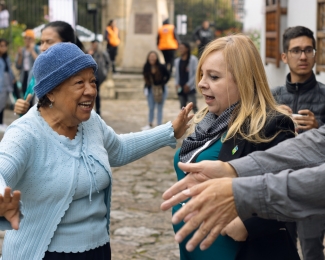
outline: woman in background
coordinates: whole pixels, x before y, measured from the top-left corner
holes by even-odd
[[[188,102],[193,102],[193,110],[195,114],[198,111],[196,99],[195,78],[198,61],[197,57],[191,54],[191,49],[189,43],[183,41],[179,46],[178,53],[179,51],[180,57],[175,60],[175,86],[179,101],[180,101],[180,108],[185,107]]]
[[[145,94],[147,98],[149,109],[148,125],[142,128],[142,130],[146,130],[153,127],[154,113],[155,107],[157,107],[157,125],[161,125],[163,117],[163,106],[168,94],[167,89],[166,83],[167,83],[170,77],[169,73],[164,65],[160,63],[157,52],[153,51],[150,51],[147,57],[147,59],[143,69],[143,73],[145,84]],[[155,98],[153,89],[154,85],[156,86],[160,86],[161,90],[161,97],[159,101]]]

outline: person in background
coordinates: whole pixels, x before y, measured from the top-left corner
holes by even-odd
[[[175,86],[178,96],[180,103],[180,108],[185,107],[188,102],[193,102],[193,110],[195,114],[198,111],[196,98],[195,79],[196,72],[198,61],[197,57],[191,54],[191,49],[189,43],[183,42],[179,45],[179,49],[178,49],[180,56],[179,58],[175,59]]]
[[[315,54],[316,52],[316,41],[311,30],[303,26],[289,27],[283,34],[283,52],[281,56],[284,63],[288,65],[290,72],[287,76],[285,86],[280,86],[272,90],[275,99],[282,108],[286,110],[291,114],[297,125],[295,130],[299,133],[313,129],[316,129],[325,124],[325,85],[317,81],[313,70],[316,60]],[[304,260],[324,260],[323,245],[325,226],[325,219],[318,218],[316,219],[310,218],[302,221],[287,223],[287,227],[296,245],[297,243],[297,231]]]
[[[4,132],[8,126],[3,123],[4,112],[9,94],[9,93],[13,91],[14,76],[12,71],[9,57],[7,53],[8,49],[8,44],[7,40],[3,39],[0,39],[0,132]]]
[[[207,106],[195,114],[189,136],[184,140],[180,149],[175,153],[174,164],[178,180],[183,180],[187,176],[178,166],[178,162],[186,163],[210,160],[220,160],[225,162],[233,159],[242,157],[259,150],[265,150],[285,140],[295,136],[293,120],[277,106],[270,91],[263,65],[259,52],[252,41],[245,35],[233,35],[227,37],[223,37],[209,43],[204,50],[198,64],[196,80],[199,91],[203,96]],[[186,243],[193,237],[194,232],[184,239],[179,245],[180,249],[181,260],[194,260],[198,259],[211,260],[275,260],[299,260],[299,256],[283,222],[252,217],[243,222],[237,217],[226,236],[219,236],[209,249],[203,251],[198,248],[194,249],[186,247]],[[190,201],[183,201],[172,208],[174,214]],[[186,223],[182,222],[173,226],[176,234]]]
[[[153,51],[149,51],[146,62],[143,68],[143,75],[145,83],[145,87],[144,91],[147,98],[149,108],[148,125],[142,128],[142,130],[146,130],[152,128],[153,126],[154,115],[155,107],[157,107],[157,125],[161,125],[163,117],[163,106],[168,94],[167,89],[166,83],[169,81],[170,75],[165,66],[160,63],[157,52]],[[162,93],[160,102],[156,102],[153,91],[153,85],[159,86],[162,90],[161,93]]]
[[[210,29],[210,25],[209,21],[205,20],[206,21],[203,21],[201,26],[196,29],[193,36],[194,38],[195,43],[197,44],[199,56],[200,57],[205,47],[209,42],[213,40],[213,33]]]
[[[4,29],[9,27],[9,19],[10,15],[7,9],[6,10],[5,1],[1,0],[0,3],[0,29]]]
[[[54,260],[61,259],[70,260],[79,259],[110,260],[111,256],[109,231],[112,188],[112,168],[130,163],[165,146],[176,147],[176,139],[181,137],[185,132],[190,119],[191,103],[181,112],[175,120],[147,131],[117,135],[101,118],[93,109],[97,92],[95,75],[97,65],[93,58],[71,43],[57,43],[38,56],[34,65],[34,74],[37,84],[33,87],[40,102],[28,111],[26,115],[15,121],[9,126],[0,144],[0,193],[5,189],[4,197],[0,195],[0,230],[7,230],[3,243],[2,258],[8,260],[21,260],[32,259]],[[15,190],[11,197],[8,186]],[[22,207],[18,206],[21,193]],[[19,224],[20,214],[24,217]]]
[[[165,65],[170,75],[171,75],[173,67],[175,52],[178,49],[179,41],[175,26],[169,23],[169,19],[167,19],[163,21],[163,25],[158,29],[157,44],[158,48],[163,54],[165,62]]]
[[[91,47],[88,51],[88,55],[89,54],[93,57],[96,62],[98,66],[98,69],[96,73],[96,84],[97,88],[96,105],[96,111],[100,116],[100,86],[105,80],[107,76],[110,62],[110,59],[107,53],[108,52],[102,51],[99,47],[99,41],[95,39],[91,43]]]
[[[82,50],[84,50],[84,46],[76,36],[74,30],[71,25],[63,21],[54,21],[46,24],[42,31],[41,36],[41,40],[40,51],[43,52],[47,50],[51,46],[57,43],[64,42],[70,42],[75,44]],[[34,94],[35,78],[32,76],[27,89],[24,93],[24,99],[18,99],[15,104],[14,112],[19,115],[24,115],[32,105],[37,103],[38,99]]]
[[[19,48],[15,63],[18,70],[20,70],[20,81],[22,85],[22,92],[25,93],[27,89],[28,84],[31,77],[30,71],[31,71],[35,60],[40,52],[38,48],[35,44],[35,35],[33,30],[29,29],[27,29],[23,34],[24,43],[24,47],[23,48]]]
[[[105,38],[107,42],[107,51],[109,55],[112,65],[112,72],[115,73],[116,73],[116,67],[115,60],[118,50],[118,46],[120,43],[119,32],[117,26],[116,28],[116,24],[115,20],[110,20],[106,28],[105,33]]]

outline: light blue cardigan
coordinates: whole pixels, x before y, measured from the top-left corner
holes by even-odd
[[[74,143],[75,139],[71,140],[54,132],[44,120],[34,105],[27,114],[14,122],[9,126],[0,144],[0,173],[7,185],[16,190],[20,190],[22,194],[22,212],[24,216],[21,221],[19,231],[11,230],[6,233],[3,246],[3,260],[21,260],[26,259],[41,260],[47,250],[57,226],[72,200],[77,184],[78,162],[81,157],[90,164],[93,159],[98,161],[104,167],[111,178],[111,167],[121,166],[138,159],[164,146],[176,147],[172,125],[170,122],[147,131],[135,133],[117,135],[96,113],[92,112],[90,119],[79,126],[78,131],[82,131],[82,145]],[[107,227],[109,228],[110,219],[111,181],[109,186],[105,191],[105,203],[107,207]],[[0,230],[11,229],[10,225],[4,218],[0,218]],[[87,203],[83,210],[87,211]],[[77,244],[79,241],[71,241]]]

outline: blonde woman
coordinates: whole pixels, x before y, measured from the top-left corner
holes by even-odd
[[[204,97],[207,107],[197,113],[194,117],[191,132],[175,155],[174,164],[178,180],[184,179],[185,175],[177,166],[178,162],[198,162],[204,160],[219,160],[226,161],[245,156],[251,152],[267,149],[286,139],[294,137],[294,125],[291,119],[278,108],[270,91],[261,59],[257,49],[249,38],[243,35],[234,35],[220,38],[210,43],[205,49],[199,61],[196,77],[198,90]],[[210,248],[204,251],[197,248],[186,247],[186,243],[192,238],[193,233],[183,240],[179,245],[180,249],[181,260],[190,259],[202,259],[206,260],[213,259],[224,260],[239,259],[256,260],[275,259],[279,260],[300,259],[285,229],[285,223],[271,220],[266,220],[255,217],[243,222],[238,218],[232,223],[232,227],[227,229],[229,236],[219,236]],[[183,206],[186,201],[173,207],[173,214]],[[184,224],[183,222],[173,226],[176,233]]]

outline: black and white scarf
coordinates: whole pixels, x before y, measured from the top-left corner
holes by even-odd
[[[219,116],[215,115],[214,113],[208,112],[204,118],[196,125],[195,130],[191,135],[184,139],[182,146],[180,150],[179,157],[181,162],[185,163],[189,161],[194,153],[199,149],[207,142],[217,137],[219,139],[221,134],[226,130],[230,121],[233,111],[238,103],[238,102],[232,105],[228,108]]]

